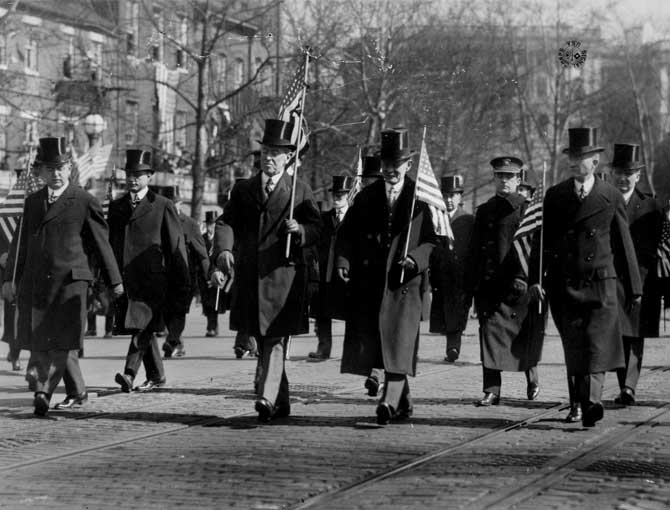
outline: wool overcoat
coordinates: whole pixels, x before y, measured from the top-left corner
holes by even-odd
[[[623,197],[617,189],[597,178],[590,193],[581,202],[575,191],[574,177],[547,189],[544,201],[544,287],[547,293],[553,317],[562,340],[568,373],[577,374],[603,372],[624,366],[621,324],[617,292],[617,280],[619,280],[627,297],[642,294],[642,287],[635,250],[629,229]],[[530,273],[532,284],[538,282],[539,243],[535,242]]]
[[[231,329],[255,336],[276,337],[308,333],[308,312],[306,248],[317,242],[321,228],[320,214],[309,186],[298,178],[296,184],[293,217],[301,226],[301,234],[292,236],[292,244],[289,261],[285,255],[287,237],[284,228],[284,220],[289,218],[292,177],[285,171],[266,202],[262,185],[261,172],[249,179],[236,182],[222,215],[217,219],[214,242],[214,259],[225,250],[235,251],[234,279],[232,286],[230,324]]]
[[[38,351],[54,349],[74,350],[81,348],[86,322],[86,304],[88,289],[94,278],[92,260],[96,260],[106,283],[111,286],[121,283],[121,276],[108,240],[108,228],[99,202],[90,194],[71,183],[53,204],[48,205],[48,188],[43,188],[27,197],[25,202],[18,253],[16,258],[16,244],[10,254],[7,267],[13,267],[16,259],[17,302],[19,313],[18,337],[22,339],[23,347]],[[5,279],[11,281],[12,271],[6,271]]]
[[[190,278],[190,294],[192,298],[199,291],[199,282],[201,278],[207,278],[210,264],[207,247],[199,226],[195,220],[186,214],[179,212],[179,216],[184,234],[185,246],[188,262]]]
[[[414,181],[406,177],[402,190],[391,210],[388,205],[384,181],[380,180],[363,189],[356,197],[338,233],[336,245],[336,267],[348,269],[350,278],[343,354],[341,368],[342,373],[369,375],[371,368],[384,368],[387,372],[415,375],[419,339],[419,328],[422,311],[422,297],[428,284],[426,272],[428,268],[430,255],[437,241],[428,206],[417,200],[413,211],[411,206],[415,188]],[[407,253],[416,263],[417,267],[411,271],[406,271],[402,283],[400,266],[411,219],[411,233]]]

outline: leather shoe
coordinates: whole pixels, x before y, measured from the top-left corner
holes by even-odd
[[[619,395],[614,400],[615,403],[622,405],[630,406],[635,404],[635,395],[633,390],[628,387],[623,387]]]
[[[174,350],[172,354],[173,358],[180,358],[185,356],[186,352],[183,346],[179,345]]]
[[[589,404],[586,409],[583,413],[582,421],[583,427],[591,427],[595,426],[595,423],[603,418],[604,412],[604,408],[600,402]]]
[[[96,337],[97,335],[97,331],[95,330],[87,330],[84,335],[86,337]]]
[[[162,345],[162,349],[164,354],[164,359],[168,359],[172,357],[174,349],[171,345],[166,342]]]
[[[318,352],[309,352],[308,357],[312,360],[318,361],[321,360],[326,360],[330,358],[330,356],[324,353],[321,353],[317,351]]]
[[[264,398],[259,398],[255,403],[255,409],[258,413],[258,421],[266,423],[270,421],[275,413],[275,409],[273,404]]]
[[[287,403],[283,404],[277,404],[275,407],[274,411],[273,418],[285,418],[289,416],[290,416],[291,408],[290,403]]]
[[[206,337],[214,337],[218,336],[218,332],[215,330],[211,329],[206,331]]]
[[[111,331],[106,331],[103,337],[105,339],[109,339],[113,338],[113,332]]]
[[[69,409],[74,407],[78,407],[82,405],[88,401],[88,396],[87,392],[82,392],[84,393],[78,395],[72,396],[67,396],[62,402],[55,405],[55,409]]]
[[[141,392],[148,392],[158,388],[162,386],[166,383],[166,378],[165,377],[155,380],[146,380],[134,390]]]
[[[480,400],[475,403],[479,407],[485,407],[494,405],[498,405],[500,400],[500,396],[495,394],[491,392],[485,392],[484,397]]]
[[[453,348],[449,348],[446,352],[445,361],[448,362],[455,362],[459,357],[459,352],[457,349]]]
[[[395,415],[395,411],[391,405],[385,402],[381,402],[377,407],[376,411],[377,419],[377,423],[380,425],[384,425],[388,424]]]
[[[381,386],[377,377],[375,376],[368,376],[363,386],[367,389],[368,395],[374,397],[378,395]]]
[[[412,416],[413,412],[413,406],[411,398],[409,392],[401,397],[400,401],[398,405],[398,409],[395,414],[393,418],[395,420],[404,420],[408,419]]]
[[[579,404],[576,404],[571,406],[569,414],[565,417],[565,422],[569,423],[573,423],[578,422],[582,420],[582,410]]]
[[[237,347],[234,350],[236,358],[239,359],[246,357],[251,357],[255,355],[256,354],[249,350]]]
[[[529,383],[527,387],[527,396],[528,400],[535,400],[538,398],[540,391],[539,385],[536,383]]]
[[[34,407],[34,414],[38,416],[46,416],[48,412],[49,408],[49,398],[45,392],[39,392],[35,394],[33,403]]]
[[[133,388],[133,378],[129,375],[125,374],[117,373],[115,377],[115,382],[121,386],[121,390],[126,393],[130,393]]]

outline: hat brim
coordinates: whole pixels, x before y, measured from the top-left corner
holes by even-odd
[[[35,165],[55,167],[57,166],[61,166],[68,163],[72,161],[72,157],[66,156],[65,157],[59,158],[55,160],[45,160],[35,159],[33,164]]]
[[[584,147],[581,147],[577,149],[572,149],[569,147],[567,147],[562,150],[563,154],[580,156],[589,154],[602,152],[605,150],[603,147],[595,146],[588,146]]]
[[[633,173],[642,169],[645,168],[645,165],[640,163],[632,163],[628,165],[623,165],[613,162],[612,161],[609,165],[612,170],[617,170],[625,172]]]
[[[123,169],[127,173],[125,174],[132,173],[149,173],[153,174],[155,171],[153,168],[147,165],[139,165],[139,166],[128,168]]]
[[[290,143],[283,140],[257,140],[258,143],[264,146],[273,148],[277,148],[286,149],[292,151],[296,149],[295,145]]]
[[[413,150],[408,153],[391,155],[387,156],[381,156],[380,154],[380,159],[382,162],[386,161],[399,162],[403,162],[413,158],[416,154],[416,151]]]

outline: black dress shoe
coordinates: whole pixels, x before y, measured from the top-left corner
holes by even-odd
[[[117,373],[115,377],[115,382],[121,386],[121,390],[126,393],[130,393],[133,388],[133,378],[129,375],[125,374]]]
[[[83,392],[82,394],[73,396],[67,396],[62,402],[55,405],[55,409],[70,409],[75,407],[79,407],[88,401],[88,396],[87,392]]]
[[[218,332],[215,330],[211,329],[206,331],[206,337],[214,337],[218,336]]]
[[[270,421],[275,413],[274,405],[265,398],[259,398],[255,403],[255,409],[258,414],[258,421],[266,423]]]
[[[535,400],[538,398],[540,391],[539,385],[536,383],[529,383],[527,387],[527,396],[528,400]]]
[[[410,398],[408,396],[402,397],[398,405],[398,409],[392,419],[400,421],[409,419],[413,413],[413,406]]]
[[[321,353],[317,351],[318,352],[309,352],[308,357],[312,360],[318,361],[322,360],[326,360],[330,358],[330,356],[324,353]]]
[[[576,405],[571,406],[569,414],[566,416],[565,421],[568,423],[573,423],[581,421],[582,417],[582,412],[581,408],[579,404],[574,404]]]
[[[21,364],[18,358],[16,359],[11,361],[13,371],[20,371],[22,368]]]
[[[630,406],[635,404],[635,396],[634,392],[631,388],[625,387],[621,390],[619,395],[614,400],[615,403],[622,405]]]
[[[289,416],[291,411],[291,407],[289,403],[286,403],[282,404],[277,404],[275,407],[274,411],[273,418],[285,418]]]
[[[162,348],[164,355],[164,359],[168,359],[171,358],[173,353],[174,349],[170,344],[166,343],[162,344]]]
[[[457,349],[453,348],[449,348],[446,352],[445,361],[448,362],[455,362],[459,357],[459,352]]]
[[[175,358],[180,358],[185,357],[186,353],[186,352],[183,346],[179,345],[175,349],[171,355]]]
[[[234,350],[236,358],[239,359],[246,357],[251,357],[255,354],[252,351],[238,347],[237,346]]]
[[[485,407],[499,404],[500,399],[499,395],[489,392],[485,392],[484,397],[480,400],[476,402],[476,405],[480,407]]]
[[[162,386],[166,383],[166,378],[165,377],[155,380],[146,380],[134,390],[141,392],[147,392],[152,391]]]
[[[373,397],[378,395],[381,386],[377,377],[375,376],[368,376],[364,384],[365,389],[367,389],[368,395]]]
[[[96,337],[97,335],[97,331],[95,330],[87,330],[84,336],[87,337]]]
[[[604,415],[604,408],[600,402],[589,404],[583,413],[582,421],[583,427],[591,427],[595,426],[596,422],[602,419]]]
[[[389,424],[392,418],[397,414],[391,405],[385,402],[383,402],[378,405],[376,410],[377,422],[380,425],[384,425]]]
[[[34,407],[34,414],[38,416],[46,416],[48,412],[49,408],[49,398],[45,392],[39,392],[35,394],[33,403]]]

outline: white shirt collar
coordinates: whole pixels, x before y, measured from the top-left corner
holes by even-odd
[[[389,191],[392,189],[397,197],[400,193],[403,187],[404,183],[404,179],[403,179],[397,183],[392,185],[387,182],[385,182],[385,187],[387,195],[388,195]]]
[[[136,193],[132,193],[131,191],[131,199],[136,197],[137,199],[141,200],[145,197],[148,192],[148,187],[145,187]]]
[[[587,175],[584,180],[583,183],[578,181],[577,179],[574,179],[574,185],[575,193],[578,195],[583,185],[585,193],[587,196],[593,188],[595,181],[595,175]]]
[[[68,187],[69,183],[65,183],[64,185],[57,189],[48,188],[48,194],[50,197],[54,197],[54,199],[60,197],[64,192],[67,187]]]
[[[272,180],[274,186],[276,187],[276,186],[283,175],[283,171],[275,175],[271,176],[271,177],[266,174],[263,172],[261,172],[262,184],[263,187],[265,187],[268,181],[268,180]]]
[[[625,193],[623,193],[623,197],[626,204],[628,204],[635,190],[634,186],[631,190]]]

